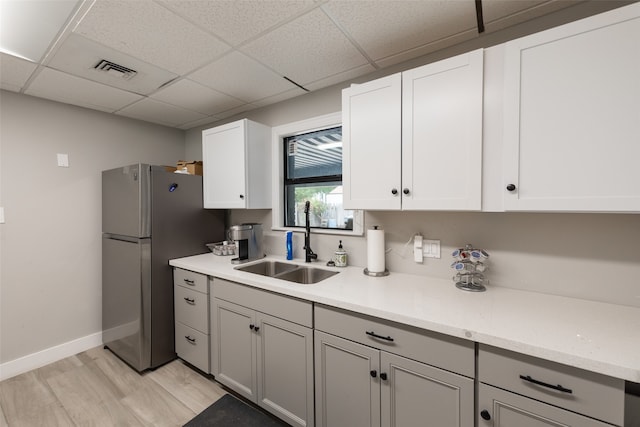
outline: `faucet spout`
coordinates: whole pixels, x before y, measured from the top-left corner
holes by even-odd
[[[304,245],[305,253],[305,262],[310,262],[313,260],[317,259],[317,255],[312,250],[310,244],[310,237],[311,233],[310,226],[310,212],[309,214],[310,208],[310,201],[305,201],[305,207],[304,211],[306,224],[305,225],[305,241]]]

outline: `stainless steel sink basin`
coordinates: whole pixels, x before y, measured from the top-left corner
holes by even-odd
[[[265,261],[258,263],[236,268],[238,270],[262,275],[272,277],[278,274],[298,268],[298,266],[294,264],[285,263],[276,261]]]
[[[300,284],[312,284],[317,283],[339,273],[339,272],[310,267],[275,261],[263,261],[257,263],[240,267],[236,267],[237,270],[265,276],[276,278]]]
[[[309,267],[300,267],[298,268],[278,275],[278,278],[281,279],[301,284],[313,284],[338,274],[338,272]]]

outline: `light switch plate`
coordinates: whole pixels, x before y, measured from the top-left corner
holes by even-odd
[[[435,258],[440,259],[441,256],[440,251],[440,240],[424,240],[423,247],[423,253],[425,257],[430,258]]]
[[[62,154],[58,153],[57,156],[57,165],[60,167],[69,167],[69,163],[68,154]]]

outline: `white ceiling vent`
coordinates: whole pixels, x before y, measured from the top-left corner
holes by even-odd
[[[96,70],[107,73],[112,76],[121,78],[127,80],[131,80],[137,73],[137,71],[112,62],[107,60],[101,59],[94,67]]]

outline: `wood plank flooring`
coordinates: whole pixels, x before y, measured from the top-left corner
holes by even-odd
[[[166,427],[183,425],[226,393],[215,381],[198,373],[180,360],[175,360],[153,371],[139,374],[107,350],[98,347],[43,367],[0,382],[0,427],[51,426],[143,426]]]

